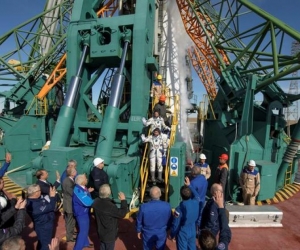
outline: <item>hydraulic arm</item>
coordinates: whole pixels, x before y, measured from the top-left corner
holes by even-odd
[[[105,170],[109,175],[114,198],[121,189],[129,199],[139,184],[140,146],[140,136],[143,126],[141,120],[148,112],[152,72],[157,70],[156,61],[153,56],[154,29],[155,9],[154,0],[137,1],[132,14],[116,16],[109,18],[97,18],[97,9],[102,1],[84,0],[74,2],[73,13],[67,35],[67,62],[68,68],[67,77],[68,89],[64,103],[60,111],[51,141],[50,149],[43,151],[42,161],[35,160],[35,165],[41,165],[53,174],[53,169],[63,170],[70,159],[77,159],[79,172],[89,174],[94,157],[102,157],[105,161]],[[99,111],[92,102],[92,97],[100,96],[99,80],[108,72],[115,72],[108,84],[109,92],[104,112]],[[113,67],[118,70],[110,71]]]

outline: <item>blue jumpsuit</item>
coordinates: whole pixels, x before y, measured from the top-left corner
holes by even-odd
[[[3,165],[0,170],[0,177],[3,177],[7,171],[9,166],[10,166],[10,163],[4,162]]]
[[[209,199],[211,200],[208,200],[203,210],[202,216],[201,227],[199,228],[203,229],[207,229],[211,231],[215,236],[217,235],[220,229],[218,217],[218,206],[215,202],[213,198]]]
[[[152,200],[145,204],[141,205],[137,218],[137,231],[138,233],[142,232],[143,240],[143,250],[152,250],[154,245],[157,250],[161,250],[165,249],[165,246],[167,234],[167,230],[170,224],[171,220],[171,207],[169,203],[163,201],[157,200]]]
[[[56,203],[56,197],[50,197],[50,202],[49,202],[43,198],[33,199],[28,198],[27,201],[26,209],[32,220],[34,224],[34,229],[36,232],[38,240],[38,244],[37,249],[42,250],[49,250],[48,243],[50,245],[53,234],[53,229],[55,216],[54,211]]]
[[[176,237],[176,244],[178,250],[196,250],[196,222],[198,218],[199,214],[199,202],[195,199],[190,199],[181,202],[177,208],[175,209],[174,214],[171,230],[171,235],[170,233],[171,238]]]
[[[201,227],[200,226],[202,213],[203,207],[204,209],[205,200],[208,184],[207,180],[204,175],[200,174],[191,180],[190,185],[190,187],[193,187],[197,193],[199,198],[199,216],[197,222],[197,226]]]
[[[90,208],[94,201],[91,197],[90,193],[80,185],[75,185],[72,198],[73,213],[75,217],[79,227],[79,233],[77,237],[76,243],[74,247],[74,250],[81,250],[85,247],[90,245],[88,238],[89,228],[90,219],[89,218],[89,214]]]

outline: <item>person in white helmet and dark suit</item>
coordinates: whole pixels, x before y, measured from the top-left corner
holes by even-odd
[[[94,167],[91,172],[91,177],[93,184],[94,190],[93,195],[94,197],[98,197],[99,193],[99,188],[104,184],[109,184],[109,178],[107,173],[103,170],[104,166],[104,161],[102,158],[96,157],[93,162],[94,166]]]

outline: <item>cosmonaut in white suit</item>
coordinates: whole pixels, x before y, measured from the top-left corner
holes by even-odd
[[[142,118],[143,125],[147,127],[147,126],[151,125],[151,131],[152,133],[155,128],[159,128],[161,132],[162,129],[171,131],[170,130],[170,127],[166,126],[162,117],[160,117],[159,111],[155,110],[153,113],[153,117],[152,117],[147,120],[144,118]]]
[[[149,154],[150,167],[151,181],[155,182],[155,172],[157,166],[158,173],[158,177],[157,181],[162,182],[163,182],[162,175],[163,168],[162,163],[162,157],[167,155],[166,154],[169,143],[169,140],[166,134],[162,134],[159,128],[155,128],[150,136],[146,137],[143,133],[141,136],[142,141],[145,143],[145,142],[149,142],[150,149]]]

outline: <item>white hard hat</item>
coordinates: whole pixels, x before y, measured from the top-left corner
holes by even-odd
[[[249,166],[251,166],[255,167],[256,165],[255,161],[254,160],[250,160],[248,163]]]
[[[202,159],[206,159],[206,158],[205,154],[200,154],[199,158]]]
[[[7,201],[4,197],[0,197],[0,209],[4,209],[7,205]]]
[[[104,162],[105,161],[101,158],[95,158],[93,162],[94,166],[98,166],[99,164]]]

